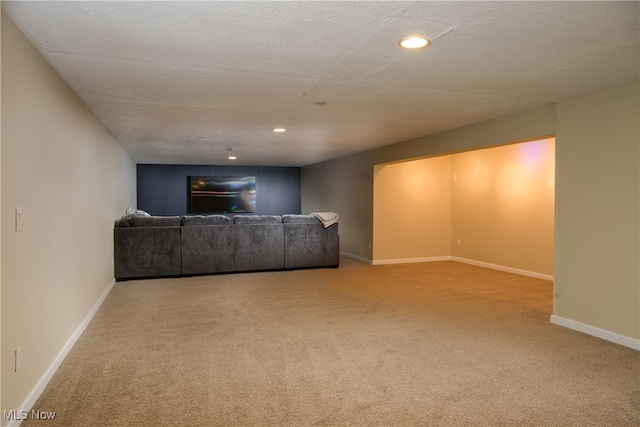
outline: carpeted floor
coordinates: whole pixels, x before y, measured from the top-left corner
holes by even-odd
[[[372,266],[342,258],[340,268],[241,274],[118,282],[33,409],[56,412],[55,421],[27,420],[22,426],[413,426],[640,426],[640,352],[550,324],[552,297],[551,282],[450,262]]]

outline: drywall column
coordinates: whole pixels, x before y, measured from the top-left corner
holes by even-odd
[[[556,163],[556,199],[554,313],[551,320],[556,323],[632,347],[640,349],[640,274],[638,261],[640,257],[640,130],[639,83],[635,82],[557,103]]]

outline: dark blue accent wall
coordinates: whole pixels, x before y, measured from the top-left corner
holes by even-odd
[[[300,214],[301,210],[301,179],[300,168],[294,167],[225,166],[137,164],[137,207],[154,215],[187,215],[188,193],[188,176],[256,176],[256,206],[254,214],[269,215]]]

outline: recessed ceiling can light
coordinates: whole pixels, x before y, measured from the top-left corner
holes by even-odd
[[[287,130],[284,128],[273,128],[273,130],[272,128],[273,132],[284,132]]]
[[[399,46],[408,49],[418,49],[426,47],[431,43],[429,39],[417,36],[409,36],[411,37],[406,37],[402,39],[398,42]]]
[[[323,100],[318,100],[314,101],[314,104],[319,106],[323,106],[327,104],[327,101]]]
[[[238,158],[235,156],[229,156],[228,159],[231,160],[235,160]]]

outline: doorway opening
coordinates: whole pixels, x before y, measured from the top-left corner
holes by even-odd
[[[549,280],[553,280],[555,180],[555,137],[545,139],[395,163],[376,165],[374,171],[373,264],[434,261],[449,259]]]

